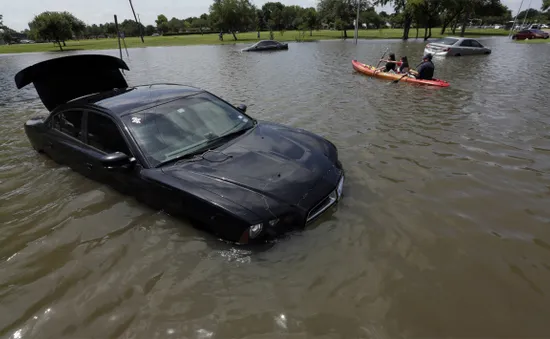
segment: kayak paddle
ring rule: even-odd
[[[395,84],[399,82],[400,80],[409,75],[409,71],[407,72],[403,75],[403,76],[396,80],[394,80],[391,82],[390,83],[390,84],[395,83]],[[415,69],[419,67],[423,62],[422,62],[416,66],[415,65]]]
[[[384,53],[380,59],[376,67],[377,68],[378,68],[380,64],[382,61],[382,60],[385,56],[389,48],[386,48],[385,52]]]

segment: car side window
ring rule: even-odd
[[[472,45],[472,41],[470,40],[464,40],[461,44],[461,46],[466,47],[471,47]]]
[[[478,41],[472,40],[471,39],[471,43],[472,47],[476,47],[479,48],[483,47]]]
[[[77,139],[81,139],[82,133],[82,122],[83,112],[78,110],[71,111],[67,111],[59,113],[53,116],[51,122],[51,128],[56,130],[62,133]]]
[[[91,146],[108,154],[110,153],[121,152],[130,156],[132,155],[120,131],[114,122],[106,116],[88,111],[87,132],[87,143]]]

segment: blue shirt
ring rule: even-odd
[[[419,79],[432,80],[435,68],[434,64],[430,61],[425,61],[419,66],[417,70],[418,74],[417,79]]]

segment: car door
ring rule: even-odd
[[[528,38],[529,32],[530,31],[522,30],[524,31],[520,31],[517,35],[517,39],[524,39]]]
[[[135,164],[132,168],[110,170],[104,167],[100,160],[102,156],[117,152],[121,152],[136,159],[136,149],[130,145],[121,128],[111,117],[100,112],[92,111],[88,111],[85,129],[85,138],[88,149],[87,151],[88,161],[92,168],[94,179],[110,186],[122,193],[134,196],[139,200],[155,208],[160,209],[170,203],[177,203],[177,192],[167,187],[162,186],[143,177],[142,173],[145,169],[137,159]]]
[[[83,133],[84,111],[80,109],[69,109],[60,111],[53,114],[46,123],[48,128],[44,136],[44,152],[57,163],[69,166],[76,171],[86,175],[87,168],[84,162],[83,148],[85,148],[85,144],[83,140]]]
[[[472,49],[472,54],[484,54],[486,51],[483,45],[482,45],[477,41],[472,39],[471,41]]]
[[[86,113],[86,122],[84,131],[85,135],[85,142],[87,146],[85,151],[86,159],[86,164],[91,171],[91,176],[95,180],[106,184],[126,194],[132,194],[131,189],[137,182],[136,173],[136,169],[130,169],[127,171],[109,170],[103,166],[101,159],[104,155],[121,152],[131,157],[134,157],[128,145],[119,128],[112,118],[105,114],[91,110]]]
[[[472,41],[469,39],[465,39],[461,42],[460,47],[460,54],[463,55],[468,55],[473,54]]]

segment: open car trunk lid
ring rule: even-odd
[[[33,82],[37,92],[45,107],[50,111],[61,105],[73,99],[94,93],[120,88],[127,88],[128,84],[119,69],[129,70],[127,64],[122,60],[113,56],[103,55],[83,54],[56,58],[40,62],[22,70],[15,75],[15,82],[18,90]]]

